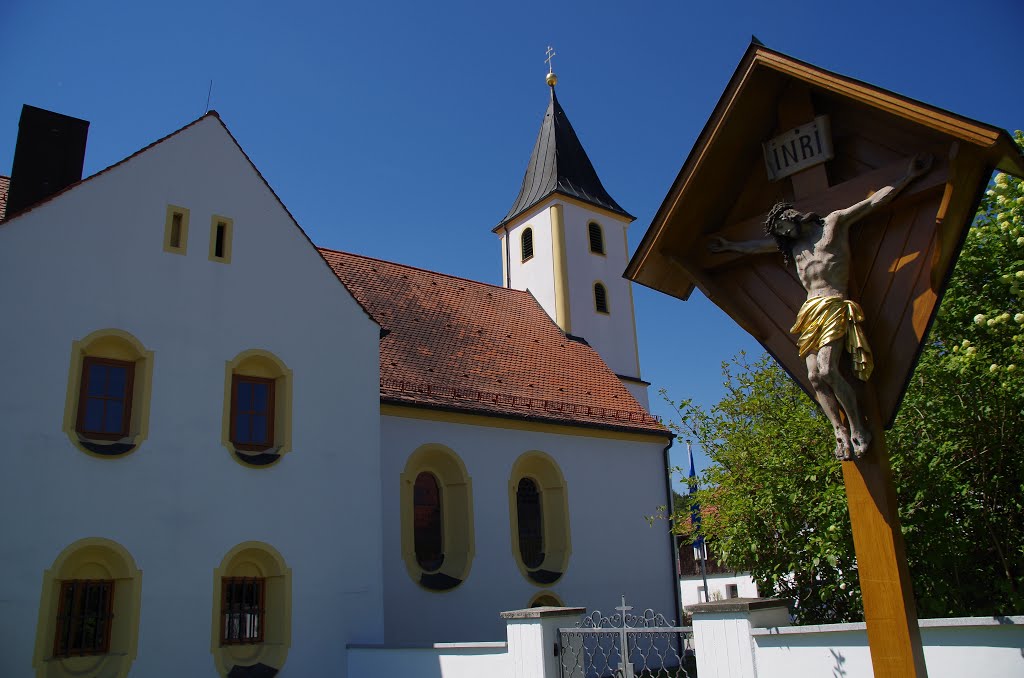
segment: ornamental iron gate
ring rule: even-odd
[[[693,649],[692,627],[675,626],[662,615],[648,608],[640,615],[630,614],[631,606],[627,606],[623,595],[621,606],[616,607],[617,613],[605,617],[598,610],[585,617],[574,628],[559,628],[559,653],[561,678],[696,678],[696,661]]]

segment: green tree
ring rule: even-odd
[[[986,194],[966,241],[893,428],[887,433],[908,556],[920,617],[1020,613],[1024,608],[1024,305],[1024,181],[999,173]],[[803,623],[850,621],[863,617],[852,539],[840,466],[832,457],[831,428],[818,408],[770,357],[751,362],[742,354],[723,367],[726,395],[714,408],[704,409],[689,401],[671,402],[678,414],[677,433],[698,440],[713,462],[701,479],[700,502],[715,509],[704,513],[702,528],[732,568],[750,571],[762,590],[798,600],[797,617]],[[1017,131],[1016,142],[1024,148],[1024,135]]]

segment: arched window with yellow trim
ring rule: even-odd
[[[148,435],[149,409],[152,383],[153,353],[131,334],[119,329],[97,330],[72,345],[63,428],[74,445],[88,454],[104,457],[118,456],[134,451]]]
[[[402,554],[409,576],[422,587],[432,591],[445,591],[455,588],[467,578],[474,554],[474,544],[471,481],[461,460],[452,450],[442,445],[429,444],[420,447],[410,455],[400,479],[400,499]]]
[[[550,591],[542,591],[533,596],[528,605],[527,608],[546,607],[565,607],[564,603],[557,595]]]
[[[606,287],[600,282],[595,282],[593,288],[595,309],[598,313],[607,314],[609,313],[609,308]]]
[[[605,251],[603,240],[603,232],[601,226],[595,222],[590,222],[588,225],[589,248],[592,253],[604,255]]]
[[[536,450],[522,454],[514,464],[509,482],[509,506],[513,555],[520,570],[527,579],[536,584],[549,585],[559,580],[567,569],[571,549],[567,491],[566,483],[556,462],[547,454]]]
[[[251,541],[237,545],[224,558],[214,573],[213,619],[211,630],[211,648],[217,670],[221,676],[273,676],[282,668],[290,648],[291,634],[291,571],[278,551],[266,543]]]
[[[39,678],[68,678],[72,676],[99,675],[121,678],[127,675],[137,653],[141,586],[141,574],[129,552],[116,542],[99,538],[86,538],[75,542],[61,552],[50,569],[44,573],[33,663]]]
[[[534,256],[534,250],[533,233],[532,228],[527,227],[523,232],[521,238],[521,261],[526,262]]]
[[[245,351],[229,362],[226,366],[222,443],[238,461],[250,466],[268,466],[278,461],[291,447],[292,372],[275,354],[257,349]]]

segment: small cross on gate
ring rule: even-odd
[[[625,597],[623,594],[621,597],[621,605],[614,608],[622,613],[623,625],[625,625],[626,613],[634,607],[626,605]]]
[[[549,69],[549,73],[553,73],[553,65],[552,60],[556,53],[553,47],[549,45],[547,48],[545,62],[548,63]]]

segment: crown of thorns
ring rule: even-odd
[[[776,223],[784,216],[786,212],[794,209],[794,204],[785,202],[777,202],[770,210],[764,224],[764,230],[767,235],[773,233]]]

